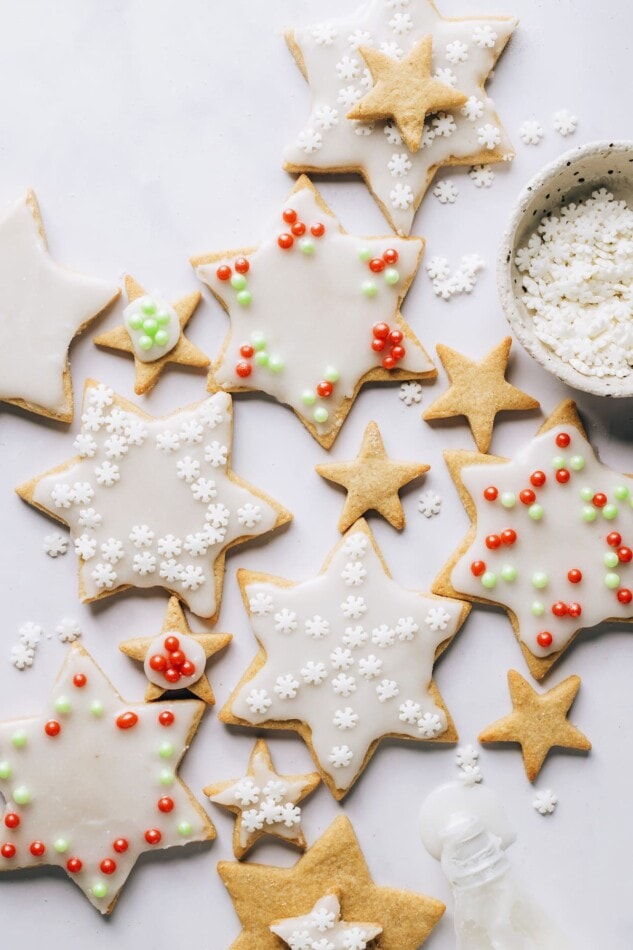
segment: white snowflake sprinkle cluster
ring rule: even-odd
[[[404,403],[404,405],[409,407],[415,404],[419,404],[422,400],[422,386],[417,382],[413,381],[409,381],[401,384],[398,395],[400,400]]]
[[[341,919],[341,910],[339,900],[336,894],[329,894],[317,901],[310,913],[300,917],[288,918],[271,925],[270,930],[282,939],[291,950],[365,950],[370,942],[383,931],[377,924],[363,922],[348,922]]]
[[[18,670],[23,671],[32,667],[35,657],[36,651],[41,641],[43,631],[40,625],[31,621],[28,621],[21,625],[18,631],[18,642],[11,647],[9,657],[10,661]]]
[[[457,749],[456,754],[456,763],[460,771],[459,776],[460,782],[466,786],[472,786],[479,783],[484,779],[480,768],[478,764],[479,753],[477,749],[471,745],[466,745]]]
[[[432,256],[425,266],[427,273],[431,279],[435,295],[445,300],[449,300],[456,295],[472,292],[476,284],[478,272],[484,267],[484,260],[477,254],[463,255],[458,266],[452,273],[448,258],[440,256]]]
[[[418,509],[426,518],[430,518],[440,513],[441,507],[441,498],[438,494],[431,490],[427,490],[421,494],[418,501]]]
[[[69,544],[68,538],[58,532],[54,532],[45,536],[43,545],[45,553],[52,558],[57,558],[58,556],[66,554]]]
[[[589,199],[564,206],[542,218],[536,230],[516,254],[515,263],[522,276],[523,302],[530,313],[535,335],[563,361],[586,376],[623,378],[630,374],[633,363],[633,325],[631,319],[633,304],[633,212],[623,200],[616,200],[610,192],[603,188],[593,192]]]
[[[454,204],[459,194],[459,191],[455,183],[450,179],[442,179],[436,183],[433,189],[433,194],[441,204]]]
[[[288,789],[283,782],[268,783],[263,789],[258,788],[251,779],[245,778],[236,785],[233,792],[236,804],[242,809],[241,820],[247,832],[252,833],[265,828],[269,831],[274,831],[276,825],[282,825],[289,828],[299,824],[301,819],[301,807],[284,801]],[[247,809],[243,806],[248,805],[254,806]]]
[[[521,125],[519,129],[519,135],[523,143],[527,145],[538,145],[544,136],[544,129],[538,120],[526,120]]]
[[[540,814],[544,816],[553,813],[558,802],[558,797],[553,793],[551,789],[541,790],[536,792],[532,803],[535,810]]]

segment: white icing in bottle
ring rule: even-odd
[[[457,939],[457,950],[569,950],[569,943],[555,925],[550,922],[533,900],[525,894],[513,874],[505,850],[515,839],[497,795],[485,786],[465,786],[456,782],[439,786],[424,801],[420,814],[421,836],[426,849],[439,860],[452,889],[455,901],[454,922]]]

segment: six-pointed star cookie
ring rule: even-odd
[[[600,462],[588,442],[573,400],[562,403],[525,448],[512,460],[462,451],[444,453],[447,464],[472,523],[470,531],[431,587],[436,594],[464,597],[474,602],[494,603],[506,609],[532,676],[541,680],[583,627],[591,627],[604,620],[633,621],[633,487],[630,476],[617,473]]]
[[[517,19],[498,17],[450,19],[441,16],[430,0],[415,0],[405,5],[382,0],[372,0],[349,17],[288,31],[285,39],[312,93],[311,113],[304,127],[285,154],[285,168],[292,172],[357,172],[362,175],[390,223],[399,234],[409,234],[416,211],[438,167],[445,165],[472,165],[511,159],[514,154],[484,84],[517,24]],[[426,116],[418,150],[409,150],[395,121],[362,121],[347,117],[361,111],[364,97],[374,97],[372,67],[377,56],[391,57],[395,62],[406,62],[413,50],[429,38],[432,45],[432,79],[467,97],[461,108]],[[411,110],[410,122],[422,121],[427,108],[439,108],[439,102],[429,106],[409,96],[418,88],[409,82],[400,85],[400,103],[390,102],[389,109],[405,127],[402,111]],[[372,48],[368,59],[363,58],[363,49]]]
[[[209,705],[215,704],[215,698],[205,671],[207,660],[227,647],[233,636],[227,633],[215,633],[193,634],[186,619],[181,605],[177,597],[170,597],[161,633],[158,637],[136,638],[120,643],[119,648],[123,653],[144,664],[145,674],[149,681],[145,695],[145,701],[152,701],[162,697],[167,691],[185,689]]]
[[[259,739],[254,746],[245,776],[204,787],[204,793],[212,802],[224,806],[235,815],[233,847],[236,858],[240,861],[259,839],[267,835],[273,836],[292,843],[301,850],[305,850],[306,842],[301,825],[301,809],[298,805],[319,785],[320,777],[318,773],[294,775],[279,775],[275,769],[265,740]]]
[[[230,895],[243,928],[241,934],[231,946],[231,950],[279,950],[279,940],[270,930],[270,925],[281,919],[308,913],[326,892],[335,890],[339,892],[345,915],[349,919],[370,920],[383,928],[380,937],[380,950],[416,950],[425,941],[444,913],[445,907],[440,901],[408,891],[376,885],[372,879],[349,819],[341,814],[321,837],[292,868],[281,868],[264,865],[219,862],[218,871]]]
[[[347,462],[333,462],[316,466],[316,471],[323,477],[345,488],[348,494],[338,527],[342,534],[360,517],[369,510],[375,510],[397,529],[402,529],[406,521],[398,493],[400,489],[429,470],[430,465],[394,461],[387,456],[379,429],[375,422],[370,422],[365,431],[360,452],[355,460]]]
[[[125,313],[125,323],[95,337],[94,344],[131,354],[134,358],[136,375],[135,392],[139,395],[147,393],[155,386],[168,364],[206,368],[210,362],[209,358],[185,337],[184,330],[200,302],[201,294],[196,291],[179,299],[172,306],[154,295],[149,295],[129,274],[124,280],[129,303]]]
[[[345,233],[308,178],[301,177],[261,246],[192,259],[197,273],[229,313],[232,327],[210,376],[210,387],[234,391],[260,390],[289,405],[324,448],[331,447],[363,382],[435,378],[436,369],[400,314],[400,306],[418,267],[424,244],[423,240],[388,237],[362,238]]]
[[[241,570],[238,574],[244,601],[261,649],[219,716],[226,723],[297,731],[306,742],[325,783],[337,800],[344,797],[365,767],[382,737],[393,736],[415,740],[455,742],[457,733],[433,679],[433,663],[456,634],[470,609],[465,603],[402,589],[392,580],[367,524],[361,520],[351,528],[331,553],[320,576],[296,585],[286,580]]]
[[[308,913],[274,922],[269,929],[283,940],[285,944],[293,950],[302,946],[308,948],[325,947],[329,950],[364,950],[371,941],[382,932],[382,926],[366,922],[349,922],[341,919],[341,909],[339,897],[336,893],[330,893],[318,900]]]
[[[46,865],[62,867],[100,913],[110,913],[126,880],[141,853],[214,838],[216,830],[175,771],[193,737],[205,707],[197,701],[155,704],[125,703],[83,647],[73,643],[47,703],[39,715],[0,723],[0,790],[6,802],[2,819],[0,871]]]
[[[508,684],[513,707],[512,713],[488,726],[478,737],[480,743],[516,743],[520,744],[527,778],[532,782],[536,779],[546,757],[552,748],[567,748],[587,751],[591,750],[591,742],[574,726],[568,721],[567,715],[581,685],[580,677],[572,675],[543,694],[538,694],[518,672],[511,669],[508,673]]]
[[[438,355],[448,375],[451,385],[445,393],[433,402],[423,416],[426,421],[464,416],[467,420],[479,451],[485,454],[489,448],[496,416],[499,412],[537,409],[541,406],[537,400],[508,383],[505,378],[512,339],[507,337],[479,362],[473,361],[447,346],[438,343],[437,349]]]
[[[69,526],[79,560],[80,598],[89,603],[131,587],[163,587],[181,599],[199,616],[218,619],[226,549],[251,537],[260,536],[289,521],[292,516],[264,494],[243,481],[229,469],[232,438],[231,397],[222,392],[156,420],[103,386],[89,379],[85,389],[81,431],[74,443],[79,455],[16,489],[24,500]]]
[[[68,350],[72,340],[121,293],[116,284],[74,273],[55,263],[48,253],[45,235],[35,194],[29,190],[0,222],[0,401],[16,405],[28,411],[64,422],[71,422],[73,415],[73,399]]]

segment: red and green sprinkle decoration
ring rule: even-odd
[[[325,225],[321,222],[316,222],[310,226],[309,232],[306,224],[300,220],[297,211],[291,208],[286,208],[282,214],[283,223],[290,226],[290,230],[279,234],[277,241],[279,248],[284,251],[292,250],[296,239],[300,250],[305,256],[310,256],[314,253],[316,246],[314,239],[319,240],[325,233]]]
[[[246,275],[250,269],[250,263],[246,257],[241,256],[236,259],[233,264],[233,270],[229,264],[223,264],[218,267],[216,271],[216,275],[219,280],[223,282],[230,282],[230,286],[236,291],[236,300],[239,305],[246,308],[252,301],[252,295],[248,287],[247,279]]]

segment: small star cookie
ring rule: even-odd
[[[233,950],[280,950],[279,938],[270,929],[292,918],[309,914],[326,894],[335,892],[343,908],[346,919],[372,922],[373,927],[381,927],[380,950],[418,950],[436,926],[446,909],[442,902],[413,892],[377,885],[373,881],[349,819],[341,814],[291,869],[265,865],[219,862],[218,872],[232,900],[243,928],[240,935],[232,945]]]
[[[402,529],[406,521],[398,493],[400,489],[429,470],[430,465],[394,461],[387,456],[379,429],[375,422],[370,422],[365,431],[360,452],[356,459],[348,462],[333,462],[316,466],[317,474],[343,487],[348,493],[344,508],[338,524],[339,531],[344,534],[356,520],[371,509],[378,512],[395,528]]]
[[[568,721],[567,715],[581,685],[580,677],[574,675],[569,677],[543,694],[538,694],[518,672],[511,669],[508,673],[508,682],[513,708],[512,713],[485,728],[477,739],[483,744],[495,742],[520,744],[526,773],[530,782],[534,782],[539,773],[545,759],[553,747],[588,751],[592,749],[591,743],[580,731]]]
[[[325,947],[329,950],[364,950],[370,942],[383,931],[380,925],[364,922],[348,922],[341,919],[341,905],[337,893],[330,893],[319,899],[308,913],[297,917],[282,919],[271,924],[269,929],[283,940],[286,945],[292,950],[302,945],[309,948],[318,947]]]
[[[505,378],[512,339],[508,336],[482,360],[478,362],[471,360],[447,346],[438,343],[437,352],[446,371],[451,385],[445,393],[433,402],[422,417],[428,421],[462,416],[466,417],[479,451],[486,454],[490,445],[496,414],[502,411],[519,411],[537,409],[541,406],[537,400],[508,383]]]
[[[204,794],[213,802],[226,808],[235,815],[233,847],[236,858],[240,861],[259,839],[268,835],[291,843],[303,851],[307,845],[301,826],[301,808],[298,804],[315,790],[320,781],[319,773],[295,775],[280,775],[275,771],[267,744],[263,739],[258,739],[253,749],[245,776],[204,787]]]
[[[132,277],[126,276],[125,285],[129,303],[124,313],[124,324],[104,332],[93,339],[96,345],[131,354],[134,359],[136,375],[135,394],[140,395],[150,392],[156,384],[168,364],[206,368],[211,360],[185,337],[184,330],[200,302],[201,295],[198,291],[187,295],[171,305],[157,296],[148,294]]]
[[[214,705],[215,698],[205,671],[208,659],[227,647],[233,635],[225,633],[192,634],[181,605],[177,597],[170,597],[161,633],[158,637],[129,639],[119,644],[119,648],[124,654],[144,664],[145,675],[149,681],[145,695],[145,701],[152,701],[162,697],[167,691],[185,689],[209,705]]]

